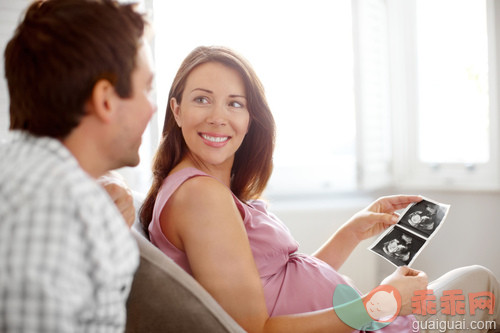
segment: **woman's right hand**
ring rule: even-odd
[[[411,299],[414,295],[414,292],[418,290],[426,290],[428,285],[428,278],[425,272],[412,269],[406,266],[397,267],[396,271],[387,277],[382,281],[381,285],[390,285],[394,287],[399,291],[401,298],[401,309],[399,315],[408,315],[412,313],[412,304]]]

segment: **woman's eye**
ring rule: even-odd
[[[195,102],[203,104],[207,104],[208,103],[208,99],[205,97],[196,97],[194,100]]]
[[[236,108],[242,108],[245,106],[242,103],[235,101],[232,102],[231,103],[230,101],[229,106]]]

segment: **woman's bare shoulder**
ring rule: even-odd
[[[184,215],[200,214],[207,215],[222,211],[234,210],[235,204],[232,193],[228,187],[216,179],[209,176],[197,176],[188,179],[180,185],[178,189],[174,192],[169,201],[169,209],[176,214],[180,212]]]
[[[196,176],[190,178],[180,185],[176,192],[180,196],[184,197],[190,201],[193,200],[198,200],[213,199],[222,196],[226,197],[231,198],[231,192],[229,188],[221,182],[216,179],[209,176]]]
[[[180,238],[185,238],[194,232],[197,233],[207,227],[222,227],[225,221],[241,221],[241,217],[236,207],[231,191],[222,183],[214,178],[207,176],[196,176],[189,179],[182,183],[172,195],[163,208],[160,217],[160,222],[163,232],[171,242],[180,249],[184,250],[184,245]]]

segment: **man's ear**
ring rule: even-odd
[[[94,86],[88,105],[90,107],[88,111],[93,114],[101,120],[107,123],[111,121],[119,99],[114,87],[108,80],[100,79]]]
[[[177,126],[182,127],[181,116],[181,107],[178,102],[177,104],[177,99],[174,97],[173,96],[170,100],[170,108],[172,109],[172,113],[174,114],[175,121],[177,124]]]

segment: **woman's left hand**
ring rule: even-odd
[[[357,213],[346,223],[345,227],[355,234],[359,241],[369,238],[380,233],[398,221],[399,216],[395,211],[405,208],[408,204],[421,201],[423,197],[414,195],[395,195],[393,196],[386,196],[378,199],[366,208]]]

